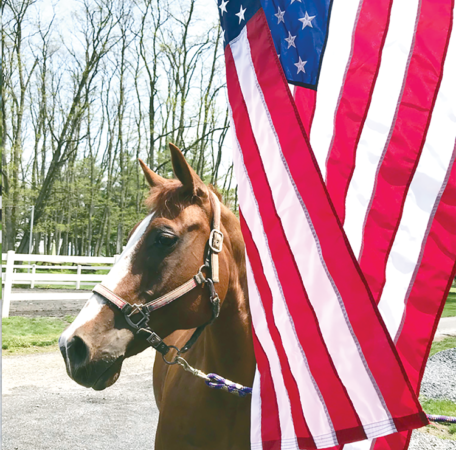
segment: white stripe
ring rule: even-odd
[[[253,385],[252,389],[251,412],[251,423],[250,434],[251,450],[263,450],[262,442],[261,421],[261,381],[260,372],[258,371],[258,367],[256,367]]]
[[[371,102],[356,153],[356,161],[354,173],[348,189],[346,201],[346,214],[344,228],[355,255],[358,256],[361,248],[364,221],[374,188],[377,170],[393,121],[400,96],[408,65],[409,56],[413,43],[416,18],[419,11],[420,0],[394,0],[392,7],[389,26],[382,54],[381,63]]]
[[[281,221],[310,301],[318,319],[322,334],[341,381],[344,384],[363,425],[367,425],[390,420],[390,416],[383,404],[366,368],[345,313],[320,257],[319,247],[308,220],[282,161],[280,148],[254,72],[246,32],[242,32],[236,42],[230,44],[242,92],[248,111],[253,131],[261,156],[269,186],[273,187],[272,192],[276,209]],[[372,437],[370,429],[365,428],[366,436]],[[391,420],[391,433],[396,430]],[[258,234],[252,230],[254,236]]]
[[[118,260],[104,280],[102,284],[112,291],[114,292],[117,286],[130,271],[131,263],[131,258],[138,243],[147,229],[148,226],[153,216],[153,212],[143,220],[138,226],[129,240],[126,247],[120,256]]]
[[[331,13],[328,38],[321,69],[316,100],[316,106],[310,134],[310,142],[324,179],[326,175],[326,161],[334,130],[334,119],[340,93],[343,83],[347,64],[349,60],[352,43],[352,36],[355,27],[358,9],[362,6],[362,0],[334,0]]]
[[[372,444],[372,440],[365,440],[363,441],[359,441],[354,443],[348,444],[343,447],[343,450],[370,450]]]
[[[296,442],[295,448],[298,449],[292,416],[290,402],[281,371],[281,365],[272,339],[269,333],[266,317],[263,308],[248,259],[246,255],[247,278],[249,289],[249,303],[252,311],[256,311],[252,316],[252,322],[257,336],[269,361],[273,383],[277,401],[282,440]]]
[[[304,417],[316,444],[321,448],[337,445],[333,432],[333,427],[320,394],[311,373],[303,350],[300,345],[291,316],[288,311],[282,291],[268,246],[261,218],[246,171],[237,139],[234,139],[234,151],[233,158],[236,176],[239,186],[239,202],[245,219],[251,232],[261,259],[265,276],[272,294],[274,321],[280,333],[292,374],[296,381]],[[252,318],[256,316],[258,310],[251,305]],[[231,120],[231,129],[235,130],[235,123]],[[253,288],[249,287],[249,297]],[[262,305],[260,304],[262,314]]]
[[[394,338],[401,322],[405,307],[405,301],[407,293],[418,259],[434,204],[444,181],[449,166],[456,140],[456,37],[453,31],[449,44],[442,80],[422,154],[405,201],[404,209],[399,228],[388,259],[386,269],[386,283],[384,287],[379,305],[380,311],[390,334]]]

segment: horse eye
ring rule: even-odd
[[[177,237],[174,235],[166,233],[161,233],[156,237],[155,242],[155,243],[158,247],[167,248],[171,247],[177,241]]]

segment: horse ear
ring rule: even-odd
[[[203,184],[200,178],[187,162],[184,156],[180,150],[173,144],[169,143],[171,154],[172,163],[174,172],[177,178],[182,182],[183,186],[192,191],[195,195],[199,195],[201,190],[198,185]]]
[[[139,158],[139,162],[144,173],[146,179],[151,188],[163,185],[165,181],[165,179],[154,172],[140,159]]]

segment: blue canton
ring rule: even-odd
[[[224,35],[225,47],[231,41],[237,37],[246,24],[262,6],[269,25],[277,53],[287,79],[289,83],[313,89],[317,88],[322,59],[327,39],[332,0],[218,0],[218,8]]]

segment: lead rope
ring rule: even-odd
[[[429,421],[436,422],[456,423],[456,417],[446,416],[442,415],[438,415],[426,414],[426,415],[429,420]]]
[[[175,363],[179,364],[182,368],[193,375],[198,377],[204,380],[206,385],[211,388],[225,391],[236,395],[240,397],[244,397],[249,394],[252,394],[252,388],[233,382],[219,375],[212,373],[207,374],[191,366],[185,359],[180,356],[176,356]],[[439,423],[456,423],[456,417],[441,415],[425,414],[429,421]]]
[[[247,395],[252,393],[252,388],[244,386],[238,383],[233,382],[219,375],[212,373],[207,374],[198,369],[191,366],[185,359],[180,356],[176,356],[173,362],[174,364],[178,364],[186,371],[204,380],[206,385],[214,389],[223,390],[230,393],[234,394],[240,397],[244,397]]]

